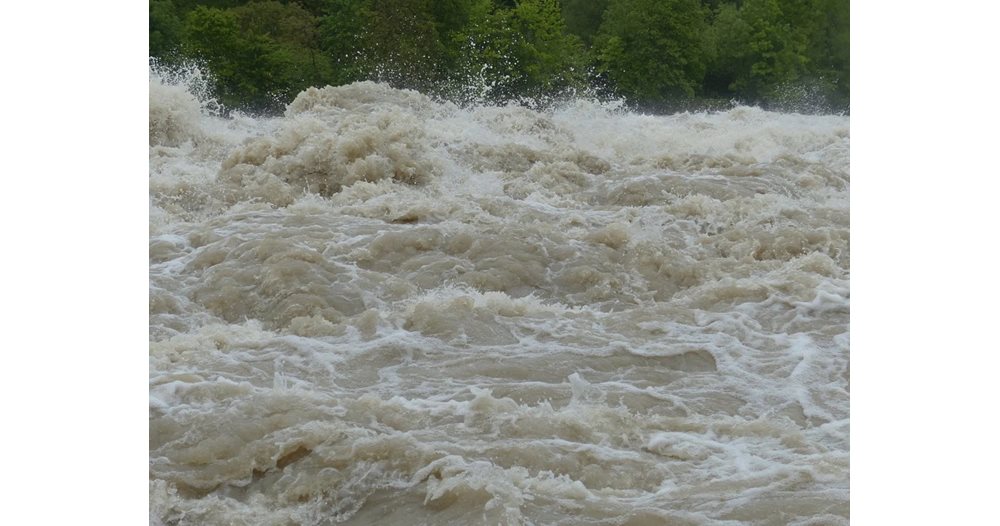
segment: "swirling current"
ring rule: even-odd
[[[302,91],[281,117],[220,116],[186,84],[151,75],[149,105],[149,522],[159,525],[724,525],[847,524],[849,519],[849,117],[786,114],[739,106],[720,112],[648,116],[605,103],[577,99],[537,111],[520,106],[458,105],[370,82]]]

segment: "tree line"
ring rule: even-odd
[[[662,112],[735,101],[773,107],[804,105],[828,111],[846,111],[849,107],[849,0],[199,0],[150,0],[149,55],[164,65],[194,61],[208,66],[218,100],[227,107],[260,112],[278,112],[304,87],[343,84],[361,80],[377,80],[453,100],[526,101],[575,93],[622,97],[640,109]]]

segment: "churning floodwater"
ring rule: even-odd
[[[166,82],[154,73],[149,84],[150,293],[149,521],[166,525],[544,525],[847,524],[849,515],[849,118],[842,116],[803,116],[738,106],[727,111],[656,116],[633,113],[612,104],[580,100],[537,111],[518,106],[460,106],[370,82],[303,91],[280,117],[218,116],[193,82]]]

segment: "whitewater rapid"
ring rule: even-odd
[[[717,113],[642,116],[612,104],[580,100],[537,111],[517,106],[459,106],[371,82],[303,91],[281,117],[221,116],[188,84],[151,75],[149,140],[150,240],[149,452],[151,525],[438,524],[468,525],[847,524],[849,515],[849,118],[782,114],[744,106]]]

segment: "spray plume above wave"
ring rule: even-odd
[[[150,521],[160,524],[842,524],[848,523],[849,122],[846,117],[781,114],[743,106],[720,112],[651,116],[588,100],[572,100],[541,111],[517,106],[457,105],[371,82],[303,91],[281,117],[219,116],[217,105],[195,88],[197,75],[169,78],[156,73],[150,80]]]

